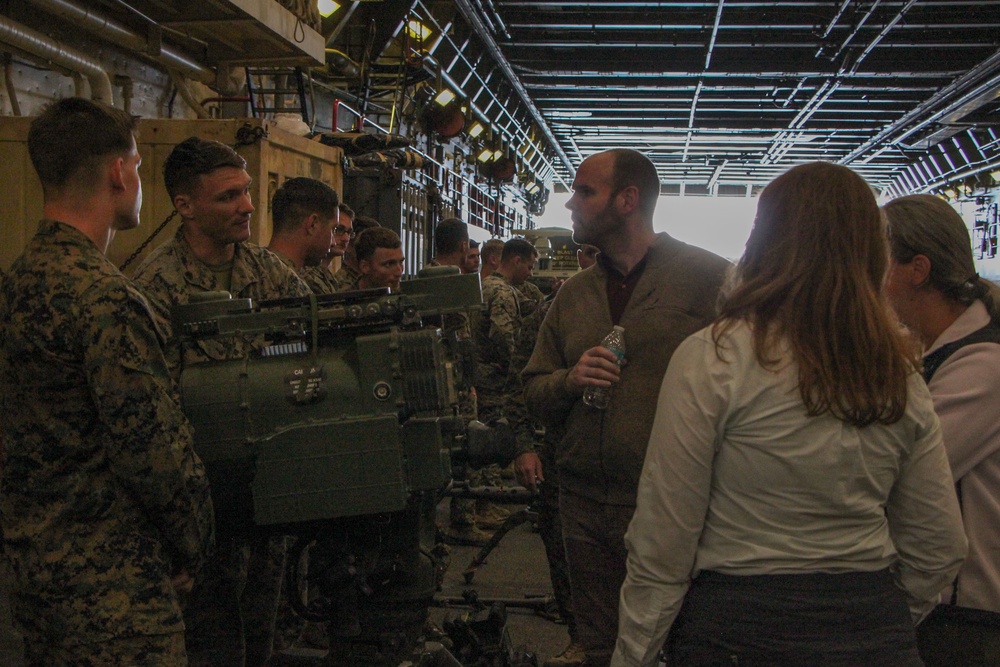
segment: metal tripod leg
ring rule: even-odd
[[[529,506],[511,514],[497,530],[489,541],[477,554],[463,573],[465,583],[470,584],[474,577],[476,570],[486,562],[487,557],[509,531],[529,520],[537,520],[538,513]]]

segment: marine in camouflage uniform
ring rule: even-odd
[[[345,222],[345,217],[350,220],[350,235],[341,255],[341,267],[333,274],[332,281],[336,292],[358,290],[357,284],[362,275],[359,268],[356,268],[357,262],[354,246],[354,241],[367,229],[380,227],[379,221],[367,216],[359,215],[343,202],[340,209],[341,220]],[[340,234],[335,237],[335,244],[343,245],[344,234]]]
[[[536,301],[525,298],[520,289],[530,276],[537,254],[533,246],[522,239],[507,241],[500,267],[482,281],[484,311],[476,323],[477,362],[477,394],[479,401],[481,422],[491,424],[502,418],[506,419],[514,430],[520,449],[531,448],[533,443],[533,432],[523,402],[519,400],[518,382],[511,372],[511,363],[524,318],[530,315],[538,306]],[[482,500],[477,506],[477,519],[483,527],[498,527],[510,513]],[[500,468],[496,465],[484,469],[485,480],[493,487],[502,484]]]
[[[0,406],[6,451],[0,499],[6,554],[12,560],[18,581],[12,600],[16,619],[24,632],[28,665],[184,665],[182,606],[170,579],[184,570],[195,577],[211,541],[213,523],[211,499],[203,466],[193,451],[191,429],[180,408],[145,299],[85,234],[69,225],[46,219],[2,284],[0,317],[5,323],[0,340]]]
[[[327,269],[321,266],[303,267],[298,273],[300,277],[314,294],[330,294],[341,291],[336,280],[334,275]]]
[[[251,234],[251,215],[255,210],[250,197],[251,176],[246,172],[246,162],[231,148],[219,142],[190,137],[176,145],[164,162],[164,184],[183,222],[175,238],[151,253],[137,271],[137,281],[147,294],[156,317],[169,337],[169,362],[177,376],[187,364],[247,358],[268,344],[259,336],[237,336],[219,340],[204,340],[184,345],[171,334],[171,308],[188,302],[192,294],[225,290],[238,297],[260,300],[282,297],[301,297],[310,293],[304,283],[272,253],[248,242]],[[269,539],[233,535],[226,525],[219,525],[219,546],[209,562],[185,612],[188,657],[192,665],[254,667],[266,664],[272,649],[276,608],[284,561],[285,539]]]
[[[532,271],[537,255],[535,248],[524,239],[512,239],[505,244],[500,267],[482,281],[483,314],[475,321],[474,333],[477,345],[477,391],[481,421],[487,424],[505,416],[514,424],[519,415],[507,413],[518,408],[508,399],[517,383],[512,378],[512,362],[524,320],[538,308],[541,302],[526,297],[522,292]]]
[[[525,298],[499,269],[482,281],[482,291],[485,311],[478,321],[475,333],[477,348],[477,391],[479,414],[482,421],[488,424],[504,416],[505,396],[510,390],[510,364],[526,311],[534,309],[534,303]]]
[[[188,622],[187,645],[191,665],[222,666],[264,665],[270,653],[284,560],[285,542],[283,537],[253,540],[248,544],[245,538],[225,534],[225,526],[220,526],[219,547],[205,569],[205,576],[195,590],[185,616]],[[247,336],[214,340],[201,340],[183,346],[172,334],[170,308],[188,302],[192,294],[223,290],[228,291],[236,298],[250,298],[256,301],[287,297],[309,296],[309,287],[273,253],[250,242],[236,243],[229,286],[224,285],[212,269],[197,258],[184,236],[182,227],[172,239],[152,252],[137,270],[134,279],[146,295],[161,326],[168,337],[168,360],[178,378],[183,367],[190,364],[243,358],[267,345],[263,338]]]
[[[351,233],[350,218],[342,213],[338,193],[322,181],[306,177],[287,178],[274,193],[271,202],[272,233],[268,249],[279,257],[284,263],[297,273],[315,294],[328,294],[336,291],[332,274],[321,264],[335,252],[342,252]],[[347,223],[347,227],[340,224],[342,215]]]
[[[300,279],[304,282],[313,294],[331,294],[340,290],[337,290],[332,280],[333,275],[327,270],[318,266],[310,266],[297,268],[293,261],[284,256],[278,251],[270,250],[274,255],[288,267],[298,275]]]
[[[188,303],[192,294],[217,291],[229,291],[234,298],[249,298],[257,302],[271,299],[307,296],[311,293],[307,285],[277,255],[253,243],[236,243],[229,286],[223,284],[212,268],[197,259],[180,228],[172,239],[153,251],[136,270],[133,280],[146,296],[159,326],[167,338],[167,361],[178,380],[183,366],[205,362],[243,358],[252,352],[266,347],[267,343],[259,336],[247,336],[214,340],[199,340],[192,344],[183,344],[174,336],[170,312],[173,307]]]

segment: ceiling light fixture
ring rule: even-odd
[[[318,0],[318,10],[321,16],[326,17],[330,16],[340,9],[341,4],[333,0]]]
[[[484,132],[485,128],[482,124],[477,121],[469,130],[468,133],[471,138],[475,138]]]
[[[441,106],[445,106],[455,99],[456,99],[456,95],[449,88],[445,88],[433,98],[436,103]]]
[[[426,26],[417,20],[413,19],[407,23],[407,33],[414,38],[422,41],[428,39],[432,33],[431,29]]]

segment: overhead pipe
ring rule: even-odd
[[[10,53],[5,53],[3,60],[3,72],[4,84],[10,103],[13,116],[20,116],[22,115],[16,89],[12,80],[12,61]]]
[[[112,84],[108,75],[97,60],[79,51],[64,46],[47,36],[24,26],[0,14],[0,42],[7,44],[19,50],[41,59],[67,71],[76,72],[86,77],[90,85],[92,99],[109,105],[113,104]]]
[[[969,99],[982,92],[978,88],[971,94],[961,92],[981,77],[991,72],[1000,65],[1000,49],[994,54],[966,73],[935,93],[929,98],[897,120],[884,128],[874,136],[839,160],[838,164],[848,164],[887,139],[893,134],[902,131],[901,135],[893,140],[894,143],[902,143],[906,138],[939,119],[958,106],[966,103]],[[962,96],[945,110],[936,111],[950,96],[962,94]],[[917,120],[921,115],[932,114],[921,121]],[[994,77],[987,85],[998,81],[999,77]],[[907,128],[909,124],[915,122],[914,126]]]
[[[75,26],[82,28],[107,41],[146,56],[162,64],[166,69],[180,73],[187,77],[206,84],[216,85],[217,79],[215,70],[200,64],[188,55],[165,44],[150,44],[149,40],[126,27],[98,14],[94,11],[67,0],[32,0],[35,6],[61,17]]]
[[[511,85],[516,91],[535,122],[558,155],[571,178],[575,177],[575,170],[569,158],[559,143],[544,117],[534,103],[523,84],[491,35],[480,17],[472,6],[469,0],[455,0],[455,4],[465,19],[473,29]]]
[[[693,71],[630,72],[617,71],[555,70],[542,70],[522,65],[515,65],[514,70],[526,75],[556,78],[598,78],[603,79],[629,77],[637,80],[650,79],[700,78],[704,77],[721,78],[733,78],[734,74],[722,71],[711,72]],[[953,78],[965,74],[967,70],[940,70],[936,72],[843,72],[843,78],[872,79],[906,79]],[[740,78],[789,78],[789,71],[756,71],[740,73]],[[794,75],[809,78],[830,77],[830,71],[800,71]]]
[[[706,71],[709,69],[711,60],[715,46],[723,12],[725,0],[718,0],[716,15],[707,51],[704,68]]]

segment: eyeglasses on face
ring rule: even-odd
[[[333,227],[333,234],[341,236],[347,235],[350,239],[355,237],[355,233],[352,228],[345,227],[340,225]]]

